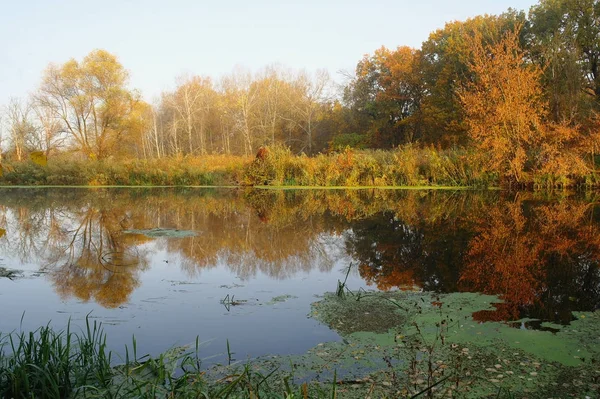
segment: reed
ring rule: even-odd
[[[56,332],[50,326],[44,326],[33,332],[4,335],[0,336],[0,398],[19,398],[24,397],[47,398],[87,397],[101,391],[107,391],[112,379],[111,354],[106,348],[106,336],[98,324],[88,322],[84,331],[80,334],[73,333],[70,323],[65,331]]]
[[[232,366],[227,369],[230,374],[219,380],[206,379],[199,351],[201,343],[197,338],[194,348],[174,348],[155,357],[137,355],[137,340],[133,338],[132,346],[126,348],[124,359],[117,359],[107,347],[107,337],[100,324],[87,319],[82,332],[73,332],[70,322],[65,331],[57,331],[47,325],[32,332],[0,334],[0,398],[34,398],[47,399],[80,398],[198,398],[216,399],[235,398],[306,398],[310,389],[307,384],[297,385],[290,383],[290,376],[276,375],[277,368],[265,375],[255,371],[248,364],[236,367]],[[319,384],[311,384],[310,398],[335,398],[336,386],[335,380],[332,385],[323,387]],[[233,353],[227,341],[227,356],[231,364]],[[120,360],[118,365],[114,366],[115,360]]]

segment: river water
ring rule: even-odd
[[[172,188],[0,188],[0,266],[9,277],[0,277],[0,332],[28,331],[48,323],[60,329],[70,321],[74,330],[84,327],[86,319],[103,323],[110,347],[120,354],[136,337],[138,354],[157,354],[174,346],[192,344],[197,338],[202,342],[201,353],[207,365],[226,360],[227,341],[237,361],[267,354],[300,354],[322,342],[340,340],[337,334],[309,317],[310,304],[345,280],[348,290],[418,290],[444,292],[479,292],[498,296],[504,302],[472,316],[478,321],[515,321],[518,328],[539,328],[542,321],[568,325],[574,311],[592,311],[600,307],[600,214],[595,196],[586,195],[420,190],[291,190]]]

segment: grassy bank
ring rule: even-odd
[[[263,158],[226,156],[187,157],[144,160],[77,161],[63,157],[49,158],[47,164],[43,166],[30,162],[4,162],[0,185],[27,185],[152,186],[225,186],[235,185],[326,187],[347,187],[370,186],[380,187],[399,186],[472,186],[485,187],[497,184],[497,176],[481,172],[481,167],[463,150],[439,151],[408,146],[393,151],[361,151],[347,150],[339,153],[323,154],[312,157],[293,155],[288,149],[281,147],[269,148]]]
[[[210,155],[199,157],[182,157],[142,160],[112,160],[94,161],[74,160],[64,156],[52,157],[43,165],[32,162],[3,162],[0,185],[73,186],[273,186],[296,187],[468,187],[483,188],[509,186],[514,188],[547,189],[574,187],[596,188],[600,186],[600,179],[593,173],[583,176],[557,176],[530,172],[522,182],[507,182],[497,173],[486,171],[482,158],[466,149],[439,150],[408,145],[394,150],[357,150],[347,149],[338,153],[322,154],[313,157],[293,155],[289,149],[282,147],[267,148],[260,157],[245,157],[218,155]]]
[[[244,168],[251,160],[247,158],[228,156],[213,156],[198,158],[181,158],[142,160],[114,160],[94,161],[76,160],[63,156],[55,158],[49,157],[46,165],[40,165],[30,161],[3,163],[3,172],[0,178],[0,184],[5,185],[66,186],[177,186],[200,185],[230,185],[235,184],[242,179]]]

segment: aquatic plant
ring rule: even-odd
[[[0,278],[7,278],[11,280],[18,278],[21,274],[22,273],[18,270],[8,269],[4,267],[0,266]]]
[[[276,375],[276,368],[266,374],[255,371],[250,364],[238,365],[234,364],[232,351],[227,341],[228,371],[221,379],[206,379],[199,351],[202,344],[197,338],[193,347],[175,347],[155,357],[147,355],[139,356],[137,352],[137,340],[133,338],[131,349],[126,346],[124,359],[118,359],[107,347],[107,338],[100,323],[92,322],[87,317],[85,327],[81,332],[73,332],[70,322],[65,331],[57,331],[48,325],[31,332],[0,334],[0,398],[37,398],[46,399],[79,398],[213,398],[218,399],[233,398],[279,398],[283,399],[302,398],[318,398],[336,398],[336,379],[329,387],[318,384],[295,384],[289,375]]]
[[[65,331],[57,332],[47,325],[33,332],[24,332],[5,335],[0,335],[0,397],[9,398],[29,397],[44,398],[59,398],[83,396],[102,390],[107,390],[112,379],[111,362],[111,354],[106,348],[106,337],[99,325],[88,320],[84,331],[80,334],[72,333],[70,323]]]

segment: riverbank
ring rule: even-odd
[[[373,150],[357,151],[349,149],[338,153],[322,154],[313,157],[293,155],[290,150],[282,147],[267,148],[259,157],[246,157],[219,155],[210,155],[199,157],[182,157],[142,160],[121,160],[87,161],[70,159],[64,155],[41,162],[3,162],[0,185],[7,186],[31,185],[38,186],[258,186],[281,187],[419,187],[460,187],[483,188],[506,186],[500,175],[485,170],[482,159],[467,149],[439,150],[431,148],[420,148],[410,145],[387,151]],[[578,176],[553,176],[531,173],[515,187],[535,189],[546,189],[576,187],[597,188],[600,182],[596,175]]]
[[[3,398],[18,394],[47,398],[70,397],[128,397],[285,398],[362,398],[366,397],[399,398],[459,396],[469,398],[494,397],[504,398],[519,397],[594,397],[600,390],[600,372],[596,365],[600,357],[600,312],[576,312],[570,325],[558,325],[530,320],[477,323],[472,316],[477,313],[494,311],[501,302],[497,297],[474,294],[452,294],[440,295],[418,292],[351,292],[341,282],[337,294],[327,294],[312,306],[310,315],[338,332],[344,340],[337,342],[323,342],[303,355],[281,356],[275,355],[238,363],[231,358],[234,348],[226,347],[228,364],[204,370],[202,364],[201,341],[190,347],[174,348],[155,358],[136,354],[136,340],[120,359],[106,350],[106,337],[99,325],[89,323],[82,333],[76,334],[69,328],[60,333],[44,327],[32,334],[2,335],[0,341],[4,346],[0,356],[0,392]]]

